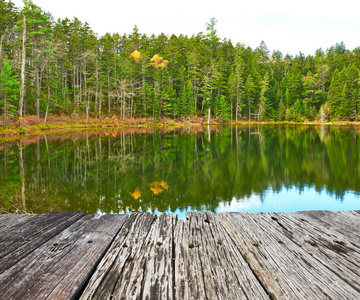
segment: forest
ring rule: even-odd
[[[320,47],[315,54],[306,56],[301,52],[294,56],[276,51],[270,53],[264,41],[255,50],[244,44],[234,44],[228,39],[220,39],[216,31],[217,20],[213,17],[204,26],[205,31],[189,37],[185,35],[147,35],[140,32],[135,24],[132,33],[121,35],[116,33],[99,36],[91,28],[89,24],[76,18],[54,20],[53,16],[30,1],[25,0],[22,8],[18,8],[11,2],[0,0],[0,106],[1,124],[6,125],[12,120],[20,121],[30,115],[45,122],[50,115],[65,115],[80,114],[88,118],[100,119],[115,115],[121,120],[143,118],[185,120],[197,119],[204,123],[253,120],[260,121],[360,121],[360,47],[351,51],[341,42],[324,51]]]

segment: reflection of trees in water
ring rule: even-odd
[[[52,210],[68,211],[75,210],[82,210],[88,213],[148,210],[173,211],[179,208],[187,208],[215,210],[221,201],[229,203],[233,198],[240,199],[249,197],[256,192],[263,200],[264,192],[270,188],[276,191],[295,186],[301,191],[309,185],[319,191],[325,187],[329,192],[341,198],[347,190],[360,191],[360,146],[358,142],[359,129],[355,127],[303,126],[277,126],[251,126],[216,129],[209,133],[207,127],[197,128],[196,132],[185,130],[178,132],[172,130],[148,132],[148,128],[138,134],[133,128],[130,132],[122,131],[101,131],[76,133],[72,135],[58,136],[53,135],[36,137],[16,143],[3,143],[0,150],[0,200],[4,208],[11,211],[15,207],[21,207],[25,210],[37,212]]]

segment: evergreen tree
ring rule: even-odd
[[[358,93],[360,89],[360,73],[358,69],[352,64],[350,64],[347,68],[345,72],[346,72],[346,82],[348,90],[347,99],[343,98],[342,101],[347,100],[348,104],[345,104],[351,106],[351,110],[350,108],[346,109],[348,110],[348,114],[344,117],[347,119],[354,120],[356,116],[358,113],[357,105],[357,101]]]
[[[0,74],[0,91],[1,95],[0,102],[2,104],[3,116],[3,124],[6,125],[7,123],[7,118],[9,115],[13,116],[13,112],[15,112],[16,106],[15,100],[17,99],[20,91],[19,82],[16,75],[9,62],[9,61],[5,60]]]
[[[284,121],[286,117],[286,109],[285,105],[281,99],[280,101],[278,111],[278,121]]]
[[[176,111],[176,93],[172,86],[167,85],[163,87],[161,94],[161,108],[162,114],[166,117],[172,117]]]
[[[186,87],[187,108],[188,114],[189,116],[194,117],[196,114],[196,108],[194,104],[194,97],[193,88],[192,84],[190,80],[188,80]]]
[[[221,120],[224,121],[229,121],[231,116],[231,108],[230,103],[229,103],[224,95],[219,96],[221,97],[217,97],[218,101],[218,114],[216,115],[220,116]]]
[[[351,95],[348,93],[350,93],[349,88],[347,83],[345,82],[343,85],[342,91],[341,93],[340,106],[338,110],[338,116],[339,118],[344,120],[349,118],[352,119],[353,107],[353,101]]]
[[[291,113],[289,119],[294,121],[299,122],[303,121],[303,106],[302,101],[301,99],[297,99],[294,104],[292,108],[291,109]]]
[[[50,25],[50,21],[46,14],[43,12],[41,8],[36,5],[31,1],[24,0],[24,7],[21,12],[24,17],[24,21],[18,24],[23,27],[25,26],[24,22],[26,21],[26,29],[28,33],[27,36],[31,38],[32,50],[32,63],[35,67],[34,73],[35,71],[36,93],[36,115],[39,120],[40,114],[40,101],[41,85],[43,65],[44,64],[46,55],[54,55],[53,51],[50,49],[51,45],[52,33],[53,30]]]
[[[245,84],[245,88],[247,104],[248,114],[248,119],[251,120],[251,115],[252,115],[254,110],[252,106],[254,100],[254,96],[255,86],[251,75],[249,75]]]
[[[266,73],[262,82],[261,90],[260,95],[259,114],[259,119],[263,121],[268,120],[272,118],[272,107],[270,102],[268,98],[269,82],[269,75],[270,74]]]
[[[16,9],[14,3],[5,1],[6,0],[0,0],[0,17],[1,15],[0,22],[0,66],[2,65],[3,61],[7,56],[11,56],[11,52],[12,46],[10,40],[11,35],[12,37],[14,26],[15,26],[15,22],[17,18],[17,14]]]
[[[344,80],[343,75],[344,72],[339,72],[336,68],[332,77],[331,83],[329,91],[328,101],[330,106],[330,110],[331,120],[335,120],[339,118],[340,116],[340,112],[339,110],[342,97]]]
[[[215,27],[217,24],[218,20],[217,20],[213,17],[212,17],[206,25],[207,35],[206,34],[207,40],[207,45],[213,54],[216,54],[216,52],[218,48],[220,39],[219,38],[217,35],[217,31],[215,28]]]

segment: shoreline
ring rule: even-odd
[[[62,132],[91,129],[92,130],[102,129],[129,128],[167,128],[172,127],[176,129],[182,128],[204,126],[238,125],[248,126],[249,125],[295,125],[318,126],[322,125],[349,126],[360,126],[360,122],[356,121],[319,122],[321,121],[304,122],[282,121],[246,121],[220,122],[217,120],[213,119],[209,125],[207,122],[201,122],[199,119],[195,120],[181,120],[165,119],[155,120],[150,118],[146,119],[145,118],[133,119],[119,120],[107,117],[101,120],[95,119],[90,120],[89,122],[76,120],[67,120],[65,121],[49,120],[45,125],[42,119],[36,121],[36,124],[26,124],[22,126],[12,124],[0,127],[0,137],[10,137],[34,135],[43,133],[45,131],[57,132],[58,131]]]

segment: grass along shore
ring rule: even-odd
[[[127,118],[123,120],[115,116],[105,116],[100,119],[92,117],[86,119],[86,115],[71,114],[70,116],[60,115],[54,115],[49,117],[46,121],[42,118],[38,119],[34,116],[25,116],[20,125],[18,121],[8,119],[5,126],[2,117],[0,123],[0,136],[6,136],[29,135],[38,134],[44,131],[65,131],[81,129],[122,128],[165,127],[172,127],[177,128],[193,126],[219,125],[230,124],[250,125],[251,124],[291,124],[314,125],[360,125],[360,122],[343,121],[331,122],[323,122],[317,121],[307,122],[299,122],[279,121],[281,122],[269,121],[264,122],[256,121],[241,120],[237,122],[223,121],[218,118],[212,118],[209,125],[205,118],[179,119],[162,118],[157,120],[153,118]]]

